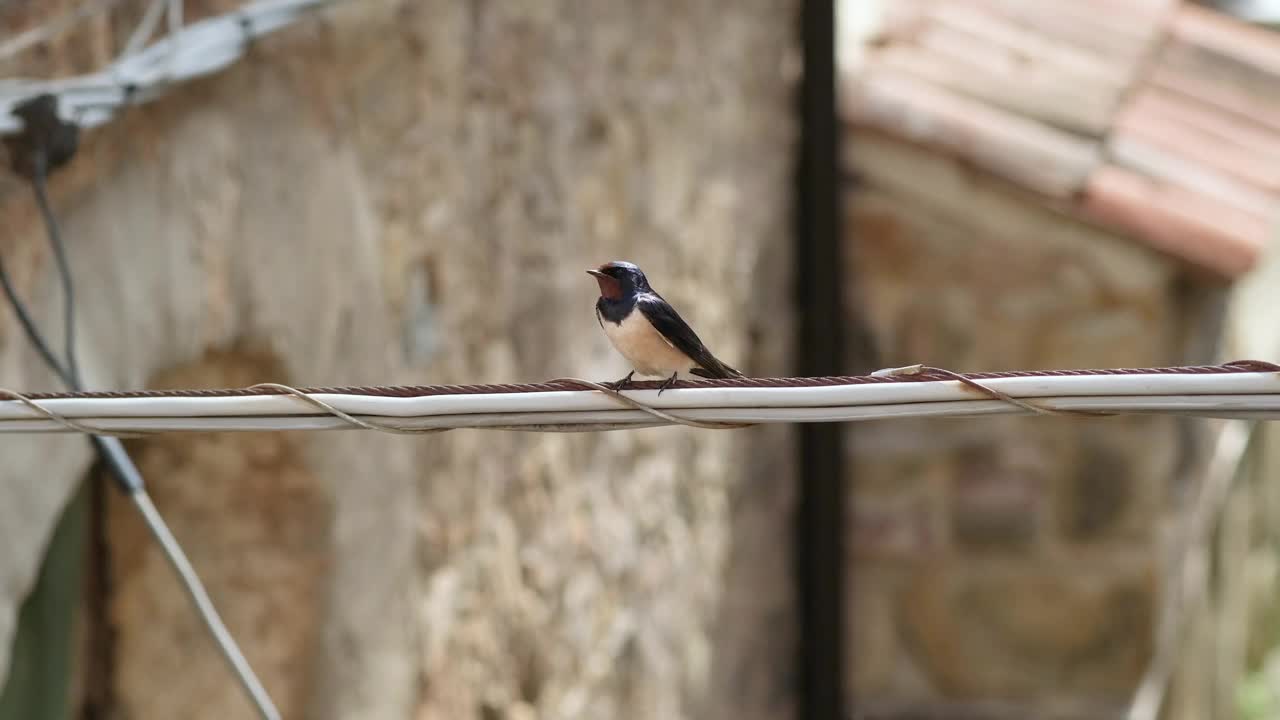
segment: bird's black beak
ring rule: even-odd
[[[589,269],[585,271],[589,274],[599,278],[602,277],[609,277],[604,273],[595,269]]]

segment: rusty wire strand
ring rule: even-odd
[[[555,383],[572,383],[582,385],[603,393],[623,404],[669,422],[704,429],[736,429],[750,426],[753,423],[721,423],[697,421],[673,415],[657,409],[626,396],[614,388],[597,382],[574,378],[560,378],[550,382]]]
[[[1031,371],[1010,371],[959,373],[921,365],[921,372],[895,375],[826,376],[814,377],[751,377],[724,379],[681,380],[671,385],[668,389],[822,387],[845,385],[933,382],[944,380],[975,381],[975,389],[984,388],[984,392],[994,399],[1002,400],[1001,394],[976,384],[982,381],[1008,378],[1146,375],[1181,375],[1280,372],[1280,365],[1254,360],[1240,360],[1219,365]],[[305,394],[330,394],[404,398],[452,395],[558,392],[596,388],[583,384],[589,382],[570,377],[537,383],[430,385],[332,386],[291,388]],[[260,395],[283,395],[291,392],[264,384],[241,388],[62,392],[42,392],[24,393],[31,400],[74,399],[103,399],[213,397],[246,397]],[[629,387],[636,390],[657,389],[663,384],[659,381],[633,381]]]
[[[1096,417],[1111,416],[1115,414],[1100,411],[1055,409],[1018,399],[1000,391],[982,384],[964,375],[945,369],[923,365],[913,365],[904,367],[879,370],[872,374],[876,377],[908,377],[924,374],[941,375],[960,383],[994,399],[999,400],[1039,415],[1066,416],[1092,416]]]
[[[308,404],[343,420],[359,428],[397,434],[427,434],[443,432],[452,428],[402,428],[383,423],[363,420],[355,417],[301,390],[287,385],[276,383],[260,383],[252,386],[248,389],[267,388],[276,389],[301,400]]]
[[[7,398],[21,403],[35,412],[60,425],[72,430],[86,434],[95,435],[111,435],[119,437],[129,437],[129,435],[110,433],[80,422],[72,420],[48,408],[33,400],[28,396],[9,390],[0,388],[0,395]]]

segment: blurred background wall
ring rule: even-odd
[[[233,69],[134,110],[92,135],[52,186],[78,278],[82,360],[90,387],[226,386],[270,380],[299,384],[515,382],[566,376],[614,378],[626,373],[592,317],[597,290],[583,269],[620,257],[638,262],[723,358],[759,374],[786,373],[790,343],[787,292],[794,89],[799,78],[794,3],[572,3],[368,1],[340,4],[258,45]],[[286,716],[323,718],[774,717],[787,711],[791,637],[784,532],[789,490],[786,429],[730,434],[672,429],[584,436],[462,432],[416,439],[361,433],[163,437],[131,444],[164,512]],[[84,562],[106,576],[105,599],[79,613],[84,638],[105,621],[111,633],[87,651],[86,695],[132,717],[244,718],[250,711],[127,504],[109,499],[101,541]],[[4,438],[0,522],[0,666],[9,667],[16,613],[34,582],[57,515],[91,466],[83,438]],[[114,55],[148,3],[122,1],[6,67],[7,75],[49,75],[94,69]],[[0,250],[43,322],[59,313],[52,268],[27,190],[7,179]],[[7,312],[0,314],[0,372],[7,387],[54,387]],[[10,32],[62,18],[81,2],[0,4]],[[232,9],[236,2],[187,2],[186,21]]]
[[[1275,307],[1270,296],[1231,302],[1235,287],[1254,281],[1274,235],[1280,131],[1274,98],[1280,82],[1280,39],[1192,3],[1163,0],[1103,0],[1068,3],[1003,0],[842,2],[842,114],[847,126],[847,260],[858,289],[848,294],[849,311],[865,314],[886,367],[923,363],[959,370],[1064,369],[1210,363],[1243,357],[1273,359],[1280,348],[1265,344]],[[1245,547],[1268,547],[1274,479],[1236,483],[1231,514],[1207,540],[1216,570],[1183,576],[1184,523],[1222,478],[1208,468],[1219,438],[1217,424],[1154,418],[1039,418],[871,423],[850,430],[853,673],[849,688],[857,704],[879,717],[1148,717],[1125,714],[1141,682],[1160,688],[1167,717],[1235,717],[1242,670],[1261,656],[1241,639],[1265,631],[1273,549],[1250,556]],[[1151,676],[1155,656],[1178,667],[1171,689]],[[1179,603],[1186,584],[1200,589],[1202,601]],[[1172,607],[1177,630],[1163,640]]]

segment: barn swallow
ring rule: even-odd
[[[615,349],[631,363],[634,370],[612,385],[617,389],[626,388],[634,374],[668,377],[659,389],[659,393],[672,385],[681,373],[704,378],[725,378],[742,377],[741,373],[716,358],[674,308],[650,286],[643,272],[630,262],[616,261],[585,271],[596,278],[601,294],[596,304],[596,318]]]

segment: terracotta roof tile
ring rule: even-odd
[[[872,127],[887,128],[907,139],[931,146],[963,158],[984,169],[1052,197],[1066,198],[1077,192],[1100,160],[1100,144],[1060,130],[903,74],[885,71],[850,81],[842,98],[846,118]]]
[[[1185,3],[1174,15],[1168,29],[1171,39],[1237,60],[1274,76],[1280,76],[1280,44],[1274,32],[1255,27],[1197,5]]]
[[[1206,118],[1195,115],[1199,109],[1189,102],[1170,99],[1156,91],[1135,99],[1117,115],[1108,142],[1114,157],[1119,147],[1141,146],[1149,149],[1148,154],[1167,158],[1172,162],[1147,166],[1124,161],[1135,169],[1165,180],[1178,181],[1239,207],[1265,214],[1274,204],[1280,189],[1280,135],[1261,133],[1229,118],[1218,117],[1216,123],[1203,122]]]
[[[883,34],[870,44],[864,65],[843,84],[842,108],[848,122],[942,151],[1041,195],[1044,202],[1073,211],[1190,262],[1228,276],[1248,271],[1266,241],[1280,198],[1280,36],[1244,25],[1219,14],[1175,0],[893,0]]]
[[[1157,181],[1137,173],[1113,166],[1105,166],[1093,174],[1082,196],[1082,209],[1086,215],[1104,224],[1124,229],[1145,240],[1154,247],[1226,278],[1236,277],[1252,268],[1270,232],[1269,225],[1251,214],[1243,213],[1195,192]]]
[[[1236,120],[1245,119],[1263,127],[1267,132],[1280,133],[1280,98],[1274,99],[1259,96],[1247,90],[1216,81],[1212,78],[1191,76],[1167,66],[1161,66],[1153,69],[1148,78],[1148,86],[1186,97],[1211,106],[1224,117]]]
[[[1165,14],[1176,4],[1176,0],[1129,1],[1125,0],[1075,0],[1068,2],[1033,0],[967,0],[968,4],[981,5],[988,13],[996,14],[1037,32],[1050,34],[1062,41],[1102,58],[1118,59],[1124,62],[1132,61],[1143,53]]]
[[[1107,156],[1113,164],[1142,174],[1154,180],[1176,184],[1241,211],[1251,213],[1261,218],[1273,214],[1274,196],[1231,176],[1205,168],[1175,149],[1153,143],[1148,139],[1133,133],[1117,132],[1107,140]]]

